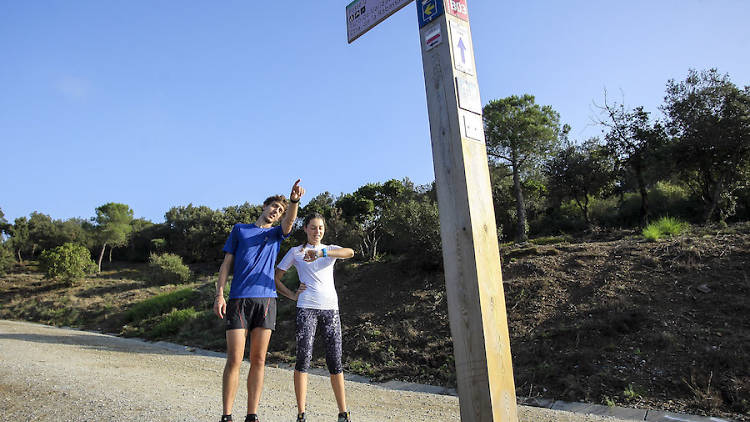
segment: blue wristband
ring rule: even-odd
[[[328,249],[324,248],[322,250],[323,257],[327,257],[328,253],[327,255],[327,250]]]

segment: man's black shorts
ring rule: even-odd
[[[276,322],[276,298],[238,298],[229,300],[227,304],[226,321],[226,330],[239,329],[244,329],[251,330],[258,327],[274,330]]]

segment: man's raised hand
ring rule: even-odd
[[[301,179],[297,179],[292,188],[290,196],[290,200],[293,202],[298,202],[305,192],[305,190],[303,187],[299,186]]]

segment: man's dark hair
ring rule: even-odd
[[[288,202],[287,198],[283,195],[275,195],[267,198],[263,203],[263,207],[265,207],[270,204],[274,202],[278,202],[282,204],[285,210],[288,208]]]

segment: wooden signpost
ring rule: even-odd
[[[418,16],[439,211],[450,325],[453,340],[461,418],[465,422],[517,422],[517,409],[497,235],[484,136],[481,104],[466,0],[415,0]],[[388,4],[392,7],[380,7],[380,15],[393,13],[405,4],[403,0],[356,0],[347,7],[347,24],[356,23],[358,18],[350,19],[350,12],[365,4],[364,13],[375,4]],[[379,22],[386,18],[376,14],[367,18]],[[364,34],[365,30],[355,34],[354,38]],[[348,32],[351,41],[353,32]]]

